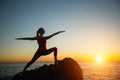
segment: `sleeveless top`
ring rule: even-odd
[[[46,49],[46,39],[44,37],[42,38],[39,37],[37,41],[39,46],[39,50],[41,51],[45,51]]]

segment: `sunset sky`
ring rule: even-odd
[[[36,36],[36,31],[41,27],[45,28],[46,31],[45,36],[51,34],[60,30],[65,30],[66,32],[55,36],[47,41],[47,48],[56,47],[58,48],[58,59],[62,59],[66,57],[71,57],[79,61],[92,61],[96,58],[100,56],[105,60],[108,61],[116,61],[120,60],[120,0],[0,0],[0,62],[17,62],[30,61],[36,51],[38,47],[37,43],[38,42],[34,41],[15,40],[15,38],[22,37],[32,37]],[[54,61],[53,54],[49,54],[51,55],[44,56],[39,58],[38,61]]]

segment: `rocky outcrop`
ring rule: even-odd
[[[28,71],[24,72],[21,76],[21,73],[16,74],[11,80],[83,80],[83,74],[81,69],[78,63],[74,60],[70,58],[66,58],[64,59],[58,63],[57,64],[43,65],[43,66],[33,70]]]

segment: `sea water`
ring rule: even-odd
[[[120,62],[79,62],[79,64],[80,64],[83,71],[83,74],[84,80],[120,80]]]
[[[82,68],[84,80],[120,80],[120,62],[78,62],[81,68]],[[11,78],[17,73],[18,73],[23,70],[23,69],[27,63],[23,62],[19,62],[15,63],[16,62],[12,63],[0,63],[0,80],[10,80],[10,78]],[[37,62],[33,64],[28,68],[30,69],[28,70],[37,68],[45,64],[54,64],[52,63],[45,63],[41,62]]]

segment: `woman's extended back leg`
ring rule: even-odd
[[[24,71],[33,63],[41,56],[39,52],[37,51],[33,57],[30,62],[29,61],[23,70]]]

